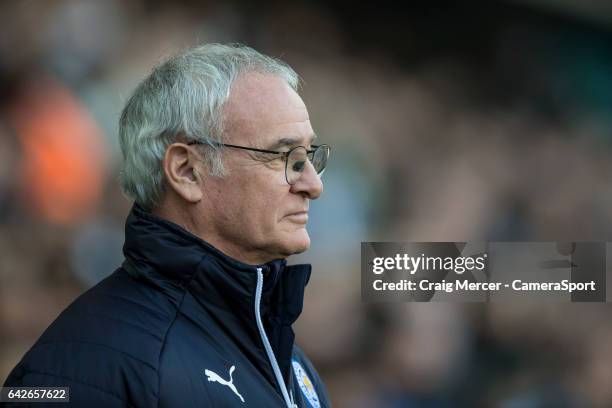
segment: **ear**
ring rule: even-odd
[[[173,143],[167,149],[163,159],[163,168],[168,188],[172,189],[176,194],[189,203],[196,203],[203,199],[203,195],[201,187],[202,180],[196,165],[199,161],[196,159],[188,146],[182,143]]]

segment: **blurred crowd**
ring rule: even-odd
[[[0,272],[0,382],[57,314],[83,291],[111,273],[122,262],[123,224],[131,206],[117,185],[121,160],[117,137],[118,112],[134,87],[158,61],[178,50],[202,42],[240,42],[287,61],[304,79],[301,92],[320,140],[332,145],[331,161],[324,176],[325,194],[311,206],[310,230],[313,248],[290,261],[313,263],[313,275],[307,289],[304,312],[296,327],[297,341],[316,364],[336,407],[428,408],[465,407],[535,408],[611,407],[612,398],[612,309],[606,304],[447,304],[443,303],[365,304],[360,299],[360,241],[556,241],[589,240],[612,241],[612,228],[612,25],[603,10],[596,19],[534,5],[550,2],[476,2],[471,5],[444,4],[420,6],[401,12],[385,2],[377,9],[340,2],[313,2],[129,1],[55,0],[46,2],[21,1],[0,3]]]

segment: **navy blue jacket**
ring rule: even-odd
[[[294,333],[291,326],[301,312],[305,286],[310,278],[310,265],[287,266],[284,259],[257,266],[248,265],[230,258],[200,239],[174,224],[156,217],[135,204],[126,222],[125,261],[117,271],[82,295],[61,314],[26,354],[6,380],[5,386],[69,386],[71,405],[87,407],[302,407],[313,408],[330,406],[323,383],[305,355],[294,343]]]

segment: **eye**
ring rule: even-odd
[[[298,172],[302,172],[304,168],[305,164],[305,161],[295,161],[292,166],[292,170]]]

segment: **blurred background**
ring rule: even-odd
[[[321,140],[333,146],[332,160],[326,172],[324,197],[311,205],[311,250],[291,261],[314,264],[304,312],[297,325],[297,342],[306,350],[325,381],[335,407],[429,408],[448,407],[554,408],[612,407],[612,310],[608,304],[363,304],[360,299],[360,241],[612,240],[612,4],[608,1],[529,0],[511,1],[433,2],[401,9],[390,0],[363,3],[343,1],[153,1],[23,0],[0,3],[0,382],[58,313],[81,293],[114,270],[122,262],[123,224],[132,204],[119,191],[118,115],[127,97],[152,66],[178,50],[202,42],[240,42],[289,62],[303,78],[302,94]]]

